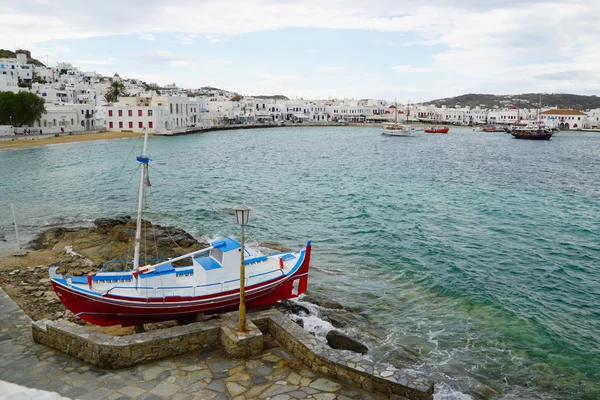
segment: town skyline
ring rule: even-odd
[[[57,4],[43,1],[14,3],[4,11],[0,28],[0,48],[26,48],[51,67],[62,60],[109,77],[118,72],[124,78],[134,78],[163,85],[175,82],[181,87],[212,86],[249,95],[281,94],[291,98],[382,98],[407,97],[401,101],[421,102],[468,93],[486,93],[565,92],[587,95],[600,93],[600,32],[593,19],[600,9],[594,1],[579,1],[563,4],[546,1],[495,1],[484,5],[469,0],[454,2],[439,0],[424,5],[417,2],[380,1],[375,6],[356,1],[318,3],[314,1],[280,3],[268,0],[254,0],[243,2],[206,2],[199,4],[188,2],[167,6],[157,2],[144,2],[144,7],[113,2],[85,5],[69,1]]]

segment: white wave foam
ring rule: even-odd
[[[458,391],[452,388],[444,382],[439,382],[441,383],[437,383],[435,387],[434,400],[475,400],[472,396]]]

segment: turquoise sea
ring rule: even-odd
[[[561,132],[547,142],[516,140],[503,133],[485,133],[453,127],[448,135],[423,134],[407,138],[382,136],[376,127],[299,127],[217,132],[184,136],[150,138],[149,151],[151,162],[147,217],[155,223],[176,225],[200,236],[239,235],[231,207],[243,203],[253,208],[247,233],[250,243],[269,241],[296,248],[312,238],[314,244],[309,289],[326,294],[353,310],[352,334],[359,335],[372,348],[369,357],[426,373],[436,384],[436,399],[600,399],[600,138],[596,133]],[[95,217],[135,212],[138,179],[135,157],[141,150],[141,138],[0,151],[0,246],[4,249],[16,247],[10,205],[14,202],[23,242],[45,226],[89,224]],[[312,328],[326,322],[311,320]]]

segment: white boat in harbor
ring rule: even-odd
[[[396,105],[389,107],[394,108],[395,114],[395,122],[386,124],[382,129],[382,134],[390,136],[413,136],[413,133],[416,131],[415,128],[410,125],[404,124],[400,124],[398,121],[398,110]],[[408,112],[406,119],[408,122]]]

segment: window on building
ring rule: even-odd
[[[141,117],[142,115],[142,110],[140,110],[142,109],[138,110],[138,116]]]
[[[129,123],[129,128],[133,128],[133,123],[131,120]]]
[[[170,113],[173,113],[173,104],[170,104]]]
[[[150,129],[154,128],[153,127],[153,122],[151,121],[150,120],[149,124],[148,124]]]
[[[128,110],[128,116],[131,117],[133,113],[132,114],[132,110]]]
[[[122,110],[118,110],[118,116],[121,117],[122,117]]]
[[[109,128],[111,128],[112,130],[113,126],[113,122],[109,122]]]
[[[108,116],[111,117],[113,116],[113,114],[112,110],[109,110],[108,112]]]
[[[140,121],[138,125],[139,128],[143,128],[143,122]]]
[[[121,121],[119,121],[119,128],[123,128],[123,122]]]

